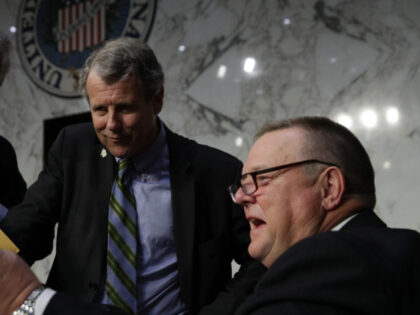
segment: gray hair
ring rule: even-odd
[[[10,68],[10,64],[9,55],[11,44],[9,39],[4,33],[0,32],[0,85],[1,85],[7,73]]]
[[[139,86],[145,94],[146,101],[150,101],[160,90],[163,86],[164,82],[164,76],[162,68],[151,48],[146,44],[134,38],[124,37],[107,41],[104,46],[92,53],[87,59],[81,73],[79,84],[83,94],[88,98],[86,90],[86,84],[89,74],[93,71],[101,77],[106,82],[111,84],[126,79],[130,74],[134,73],[137,79]]]
[[[376,201],[375,193],[374,170],[369,157],[366,151],[361,143],[353,133],[343,126],[325,117],[299,117],[296,118],[267,123],[261,129],[256,135],[256,139],[269,132],[296,127],[301,128],[306,131],[306,136],[304,140],[304,145],[302,153],[306,158],[323,160],[323,161],[339,165],[342,172],[345,178],[346,183],[345,194],[360,194],[369,198],[373,203],[372,208]]]

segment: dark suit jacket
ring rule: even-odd
[[[361,213],[344,226],[341,231],[324,233],[302,240],[290,248],[274,262],[257,285],[254,293],[238,310],[237,315],[250,314],[286,314],[290,315],[301,314],[382,314],[398,315],[411,314],[420,314],[420,235],[416,231],[400,229],[389,229],[372,211]]]
[[[0,203],[7,208],[9,208],[16,205],[22,201],[26,190],[26,184],[22,176],[19,171],[15,152],[12,146],[8,140],[1,136],[0,137],[0,174],[1,178],[0,185]]]
[[[10,211],[0,226],[19,247],[23,258],[29,263],[47,256],[52,250],[55,223],[59,223],[57,238],[56,255],[47,283],[51,288],[88,301],[94,301],[104,281],[106,261],[108,204],[116,169],[114,157],[108,152],[105,158],[100,154],[104,148],[97,138],[92,126],[92,123],[70,126],[62,130],[50,151],[47,164],[37,180],[28,190],[23,203]],[[215,299],[219,293],[218,302],[207,309],[209,313],[230,312],[254,286],[262,268],[252,260],[247,253],[249,227],[240,208],[232,204],[226,188],[240,176],[241,163],[235,158],[218,150],[202,145],[175,134],[166,129],[170,161],[170,171],[174,225],[174,234],[177,254],[181,293],[181,297],[193,314]],[[243,266],[235,281],[231,281],[231,261],[233,257]]]

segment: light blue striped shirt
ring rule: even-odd
[[[168,149],[165,128],[160,120],[160,130],[156,139],[147,150],[134,159],[134,164],[136,171],[132,179],[132,187],[136,198],[138,218],[138,227],[140,243],[138,267],[138,292],[140,292],[138,314],[187,314],[186,307],[179,297],[180,291],[177,266],[177,258],[175,249],[173,219],[171,201],[171,192]]]

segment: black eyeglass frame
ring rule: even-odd
[[[258,184],[256,178],[258,175],[287,168],[311,163],[318,163],[330,166],[340,167],[339,165],[332,163],[323,161],[316,159],[309,159],[306,160],[290,163],[269,168],[246,173],[242,175],[238,183],[230,185],[228,188],[230,194],[233,201],[236,203],[236,201],[234,197],[238,189],[241,188],[243,192],[247,195],[251,195],[258,190]],[[248,191],[246,187],[241,183],[244,178],[250,175],[253,181],[255,188],[253,191]]]

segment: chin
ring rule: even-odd
[[[108,149],[114,157],[123,158],[127,157],[128,153],[128,151],[123,149],[119,149],[111,148],[113,149]]]
[[[248,247],[248,252],[251,257],[255,259],[260,260],[261,256],[260,250],[257,248],[256,244],[253,244],[252,240]]]

